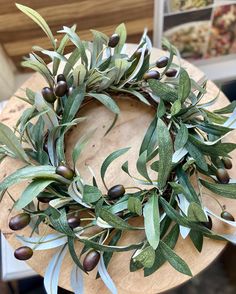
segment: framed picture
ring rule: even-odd
[[[207,66],[219,64],[222,72],[222,62],[229,65],[229,60],[234,62],[234,67],[231,62],[231,69],[225,68],[224,78],[226,72],[226,78],[236,78],[236,1],[204,0],[155,0],[154,27],[154,46],[160,47],[162,37],[166,38],[179,49],[181,56],[199,66]],[[214,76],[214,79],[221,79],[221,76]],[[214,71],[217,69],[214,66]]]

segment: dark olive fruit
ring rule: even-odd
[[[208,222],[201,222],[201,224],[205,227],[210,230],[212,229],[212,220],[210,216],[208,216]]]
[[[11,218],[9,222],[9,226],[11,230],[20,230],[26,227],[30,222],[31,218],[29,214],[27,213],[20,213]]]
[[[50,103],[54,103],[56,99],[56,95],[55,97],[53,90],[52,89],[48,87],[44,87],[41,92],[45,100]]]
[[[67,95],[70,96],[72,95],[74,89],[71,85],[71,87],[69,87]]]
[[[60,81],[65,81],[66,83],[66,79],[64,75],[63,74],[59,74],[57,77],[57,83]]]
[[[22,247],[17,248],[14,253],[15,258],[19,260],[27,260],[31,258],[33,254],[33,250],[30,247],[26,246],[22,246]]]
[[[74,177],[74,172],[70,167],[62,165],[58,166],[56,169],[56,173],[64,177],[65,178],[70,180],[71,179]]]
[[[54,198],[56,197],[51,194],[46,192],[42,192],[37,196],[37,200],[42,203],[49,203],[51,200],[56,199]]]
[[[136,56],[134,57],[140,57],[142,53],[142,48],[140,48],[136,51],[135,51],[134,55]],[[144,54],[145,57],[149,52],[149,51],[146,47]]]
[[[232,167],[232,162],[229,158],[225,157],[221,159],[223,160],[222,161],[223,163],[225,168],[227,169],[231,169]]]
[[[113,200],[119,198],[125,194],[125,189],[123,185],[116,185],[114,186],[109,189],[107,194],[108,194],[109,199]]]
[[[234,217],[233,216],[233,215],[226,211],[222,211],[221,215],[221,219],[222,218],[229,221],[235,221]]]
[[[115,33],[116,34],[114,34],[110,37],[108,42],[108,46],[112,48],[116,47],[118,43],[119,43],[120,37],[119,35]]]
[[[84,270],[88,272],[88,271],[92,271],[97,265],[100,259],[100,254],[99,252],[95,250],[90,250],[92,251],[88,252],[83,261],[83,266]]]
[[[60,97],[64,96],[67,92],[68,89],[67,84],[65,81],[60,81],[55,85],[55,89],[54,89],[56,96]]]
[[[79,216],[77,216],[73,215],[73,216],[68,217],[67,221],[69,226],[73,229],[79,226],[80,224],[80,220]]]
[[[167,77],[175,77],[177,73],[177,70],[173,68],[169,69],[168,69],[165,74]]]
[[[167,56],[163,56],[159,58],[156,62],[156,66],[159,68],[167,67],[165,66],[168,64],[169,58]]]
[[[219,182],[223,184],[227,184],[229,182],[230,178],[228,172],[223,168],[218,168],[216,171],[216,176]]]
[[[155,70],[152,70],[147,72],[143,75],[143,79],[145,80],[152,79],[160,79],[160,74],[159,72]]]

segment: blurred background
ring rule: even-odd
[[[61,38],[57,31],[61,29],[62,25],[70,26],[76,23],[80,37],[87,40],[91,39],[90,29],[95,29],[111,35],[118,23],[125,22],[128,32],[128,42],[133,43],[138,42],[145,27],[149,29],[149,35],[153,42],[155,47],[160,47],[160,41],[163,36],[167,38],[180,50],[181,56],[196,64],[206,75],[218,85],[231,101],[236,98],[236,1],[218,0],[121,0],[117,1],[105,0],[69,0],[65,1],[59,0],[19,0],[20,3],[37,10],[47,21],[57,39]],[[50,50],[50,44],[42,30],[15,7],[15,0],[0,0],[0,109],[14,93],[32,73],[21,67],[22,58],[30,52],[33,45],[37,45]],[[208,294],[215,293],[236,294],[236,276],[235,272],[236,256],[236,248],[230,244],[217,260],[204,271],[187,283],[168,292],[168,294],[193,294],[202,292]],[[24,262],[16,261],[13,256],[13,251],[6,242],[5,238],[1,235],[1,259],[0,268],[1,272],[0,289],[0,294],[44,294],[42,278],[38,277]],[[72,49],[72,44],[66,48],[66,53]],[[67,293],[60,289],[59,293]]]

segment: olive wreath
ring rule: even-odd
[[[83,272],[87,273],[97,267],[97,278],[101,278],[112,293],[117,293],[116,287],[106,270],[114,252],[134,251],[129,263],[131,272],[143,269],[145,277],[157,271],[167,260],[178,272],[192,276],[191,272],[186,262],[173,251],[180,234],[184,239],[188,235],[198,251],[202,250],[204,237],[235,242],[235,235],[215,233],[212,229],[212,216],[232,226],[236,226],[234,218],[216,198],[222,212],[220,217],[202,204],[202,186],[223,197],[236,198],[236,185],[226,170],[233,168],[229,153],[236,148],[235,143],[222,143],[223,138],[236,127],[235,101],[223,108],[212,112],[206,109],[217,100],[218,96],[205,103],[200,103],[206,92],[206,81],[196,82],[181,65],[177,49],[166,40],[163,40],[163,48],[169,52],[154,63],[150,63],[151,43],[145,31],[135,52],[130,57],[125,53],[126,29],[124,24],[119,25],[111,37],[92,29],[93,41],[82,41],[76,33],[76,26],[64,27],[59,33],[65,34],[59,43],[54,38],[50,29],[44,19],[35,11],[25,6],[17,4],[18,8],[37,23],[48,36],[53,47],[52,52],[36,46],[33,51],[21,64],[38,72],[43,76],[48,85],[36,93],[29,89],[25,91],[26,97],[18,97],[31,105],[21,114],[14,131],[0,122],[1,160],[8,156],[19,159],[26,165],[7,177],[0,184],[0,190],[3,197],[9,187],[22,181],[30,181],[17,201],[7,192],[14,202],[13,209],[24,211],[10,218],[9,227],[13,230],[20,230],[30,224],[32,231],[30,237],[17,235],[17,239],[22,242],[23,246],[15,250],[15,257],[20,260],[26,260],[32,257],[34,250],[45,250],[59,247],[45,271],[45,287],[48,293],[56,293],[60,268],[65,254],[69,252],[74,262],[74,266],[71,272],[71,287],[75,293],[83,293]],[[105,195],[101,192],[91,166],[92,183],[88,184],[81,177],[75,165],[83,149],[93,133],[84,134],[75,146],[72,153],[74,168],[69,167],[66,161],[64,150],[65,134],[74,126],[83,121],[79,111],[84,104],[95,98],[114,113],[114,120],[108,131],[111,131],[119,114],[119,108],[112,97],[122,92],[155,109],[155,115],[145,134],[140,149],[136,167],[142,179],[137,179],[130,174],[127,161],[121,166],[122,170],[137,183],[137,188],[129,191],[120,183],[112,187],[106,187],[105,176],[107,169],[114,160],[128,151],[128,148],[120,149],[108,155],[101,166],[101,178],[107,190]],[[142,242],[120,246],[119,241],[124,231],[130,230],[145,231],[145,238]],[[130,220],[137,217],[143,218],[143,227],[137,227],[130,224]],[[69,57],[63,55],[68,42],[72,42],[75,46]],[[46,64],[36,51],[51,58],[52,62],[52,71]],[[48,234],[40,230],[41,222],[53,229],[53,233]],[[154,181],[149,175],[149,167],[158,175]],[[97,229],[93,235],[86,235],[87,230],[92,227]],[[83,249],[79,253],[76,247],[77,243],[83,244]],[[59,64],[64,63],[63,72],[58,74]],[[190,178],[196,178],[197,188],[192,185]]]

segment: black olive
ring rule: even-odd
[[[212,220],[210,216],[208,216],[208,222],[201,222],[201,224],[205,227],[210,230],[212,229]]]
[[[168,69],[165,74],[167,77],[175,77],[177,73],[177,70],[173,68],[169,69]]]
[[[66,166],[62,165],[58,166],[56,169],[56,173],[64,177],[65,178],[70,180],[71,179],[74,177],[74,171],[70,168]]]
[[[14,253],[15,258],[19,260],[27,260],[31,258],[33,254],[33,250],[30,247],[26,246],[22,246],[22,247],[17,248]]]
[[[159,58],[156,62],[156,66],[159,68],[167,67],[165,66],[168,64],[169,58],[167,56],[163,56]]]
[[[74,216],[76,215],[72,216],[68,217],[68,218],[67,220],[70,227],[71,228],[73,229],[74,228],[78,227],[80,224],[80,220],[79,216]]]
[[[69,87],[67,95],[70,96],[72,95],[74,89],[71,85],[71,87]]]
[[[52,200],[56,198],[56,197],[49,193],[45,192],[41,192],[37,197],[37,200],[42,203],[48,203]]]
[[[56,99],[56,95],[55,97],[54,93],[52,89],[48,87],[45,87],[43,88],[41,94],[42,92],[43,97],[46,101],[50,103],[54,103]]]
[[[10,229],[13,230],[20,230],[26,227],[30,222],[31,218],[29,214],[27,213],[21,213],[17,215],[16,215],[10,219],[9,224]]]
[[[225,157],[223,158],[222,159],[223,163],[225,168],[227,169],[231,169],[232,167],[232,162],[229,158]]]
[[[117,46],[120,40],[120,36],[118,34],[114,34],[109,38],[108,45],[109,47],[113,48]]]
[[[229,182],[230,178],[228,172],[223,168],[218,168],[216,171],[216,176],[219,182],[223,184],[227,184]]]
[[[151,70],[151,71],[146,72],[143,77],[144,80],[153,79],[160,79],[160,74],[159,72],[155,70]]]
[[[125,194],[125,189],[123,185],[116,185],[112,187],[108,190],[108,193],[107,193],[110,200],[113,200],[119,198]]]
[[[139,58],[141,56],[142,52],[142,48],[138,48],[140,49],[136,50],[134,54],[136,58]],[[146,47],[144,54],[145,57],[149,52],[149,51]]]
[[[65,74],[59,74],[57,77],[57,83],[60,81],[65,81],[66,83],[66,79],[64,75]]]
[[[226,211],[222,211],[221,215],[221,219],[222,218],[229,221],[235,221],[234,217],[233,216],[233,215]]]
[[[100,259],[100,254],[99,252],[95,250],[90,250],[92,251],[88,252],[83,261],[83,267],[86,272],[91,271],[96,267]]]
[[[60,97],[64,96],[67,92],[68,88],[67,87],[67,83],[64,81],[60,81],[55,85],[55,89],[54,89],[56,96]]]

